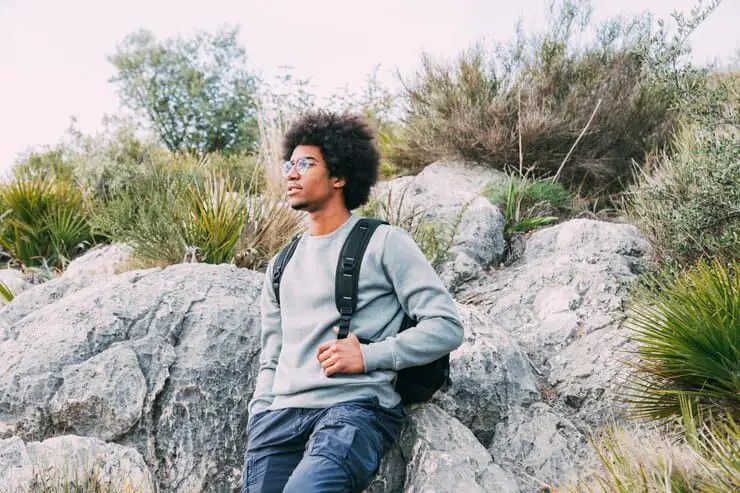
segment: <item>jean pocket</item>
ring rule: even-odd
[[[325,457],[333,461],[350,474],[355,491],[360,486],[365,487],[379,468],[382,452],[382,447],[378,441],[378,438],[372,430],[361,429],[356,426],[343,422],[322,424],[316,429],[310,441],[308,451],[310,455]]]
[[[343,465],[355,440],[358,431],[357,427],[349,424],[340,422],[341,423],[325,423],[320,425],[314,432],[310,440],[310,444],[308,450],[310,455],[320,455],[331,459]]]

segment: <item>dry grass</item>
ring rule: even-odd
[[[699,429],[685,428],[681,425],[670,430],[638,426],[631,430],[611,424],[593,444],[601,466],[593,470],[583,472],[575,484],[563,487],[560,491],[587,493],[672,493],[695,492],[717,493],[735,491],[740,487],[740,428],[733,422],[706,424]]]
[[[289,207],[285,193],[284,179],[280,173],[280,164],[282,160],[281,139],[290,124],[288,119],[264,110],[258,114],[258,125],[260,137],[260,149],[258,161],[261,165],[259,171],[263,185],[260,191],[249,190],[248,196],[248,210],[246,222],[236,248],[235,262],[237,266],[261,270],[266,267],[272,257],[294,236],[304,231],[306,226],[304,218],[302,214]]]

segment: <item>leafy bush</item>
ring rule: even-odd
[[[186,244],[182,233],[180,220],[184,214],[183,198],[187,189],[186,178],[172,171],[162,169],[135,176],[126,187],[118,190],[106,201],[98,199],[91,222],[96,231],[114,241],[126,243],[132,246],[135,256],[144,266],[165,265],[181,262],[185,254]]]
[[[631,412],[635,417],[662,420],[681,414],[681,400],[686,399],[694,409],[702,412],[739,414],[740,408],[740,270],[737,261],[727,264],[716,260],[710,263],[702,262],[685,273],[667,274],[659,278],[653,275],[635,289],[626,324],[638,346],[636,350],[635,372],[625,390],[626,400],[634,405]]]
[[[629,21],[612,19],[596,28],[597,41],[579,48],[575,41],[591,26],[589,2],[564,1],[550,12],[550,23],[545,33],[529,37],[520,32],[513,43],[490,50],[479,44],[450,61],[437,60],[425,55],[422,59],[422,68],[404,81],[407,126],[399,144],[397,165],[418,168],[440,157],[456,155],[504,170],[516,162],[522,152],[538,178],[553,176],[562,166],[561,179],[572,189],[578,188],[585,194],[622,190],[631,178],[632,160],[642,160],[646,153],[666,142],[675,125],[676,88],[667,83],[683,65],[685,36],[673,43],[662,30],[653,34],[651,18],[645,16]]]
[[[142,267],[152,265],[163,266],[181,262],[186,259],[197,262],[218,263],[230,262],[234,255],[234,248],[243,228],[246,215],[245,195],[232,189],[229,178],[194,168],[162,168],[153,170],[140,176],[105,203],[101,204],[93,220],[94,226],[111,239],[129,244],[134,248],[134,255],[140,262]]]
[[[81,192],[68,182],[57,180],[53,175],[39,176],[17,177],[6,183],[0,184],[0,201],[5,209],[0,217],[0,245],[4,249],[3,254],[23,268],[43,265],[63,270],[72,259],[93,244],[94,240],[89,221],[88,209]]]
[[[45,176],[50,174],[61,181],[73,182],[75,169],[69,158],[66,154],[66,150],[62,147],[57,147],[31,153],[12,168],[12,174],[18,178],[24,178],[34,176]]]
[[[636,182],[627,193],[627,210],[650,241],[659,258],[668,263],[690,265],[699,259],[713,257],[731,259],[740,257],[740,122],[737,117],[740,74],[729,74],[712,82],[713,87],[699,93],[700,99],[688,93],[684,99],[690,120],[676,136],[672,154],[663,153],[654,166],[639,170]]]
[[[96,136],[85,135],[75,128],[69,129],[70,141],[68,148],[69,158],[74,170],[76,180],[85,193],[103,201],[109,200],[122,190],[130,186],[141,176],[153,168],[165,167],[174,159],[172,155],[155,143],[141,140],[136,135],[137,127],[129,122],[113,121],[107,122],[107,128]]]

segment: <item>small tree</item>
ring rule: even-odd
[[[245,50],[237,43],[238,28],[214,33],[199,31],[190,39],[179,37],[158,41],[148,30],[140,30],[127,36],[114,54],[108,58],[118,72],[110,81],[118,86],[122,104],[145,117],[164,144],[172,151],[202,154],[215,151],[230,153],[254,148],[256,140],[256,77],[247,70]]]

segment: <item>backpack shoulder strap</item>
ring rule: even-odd
[[[345,242],[339,257],[336,273],[335,294],[335,302],[340,315],[340,322],[338,334],[338,339],[346,338],[349,332],[350,320],[357,307],[357,294],[359,278],[359,274],[363,256],[375,229],[382,224],[388,224],[387,222],[379,219],[361,218],[353,228]]]
[[[295,251],[296,248],[300,239],[300,235],[296,235],[289,244],[284,247],[279,253],[273,265],[272,276],[272,280],[273,288],[278,305],[280,304],[280,294],[279,287],[282,275],[285,267]]]

